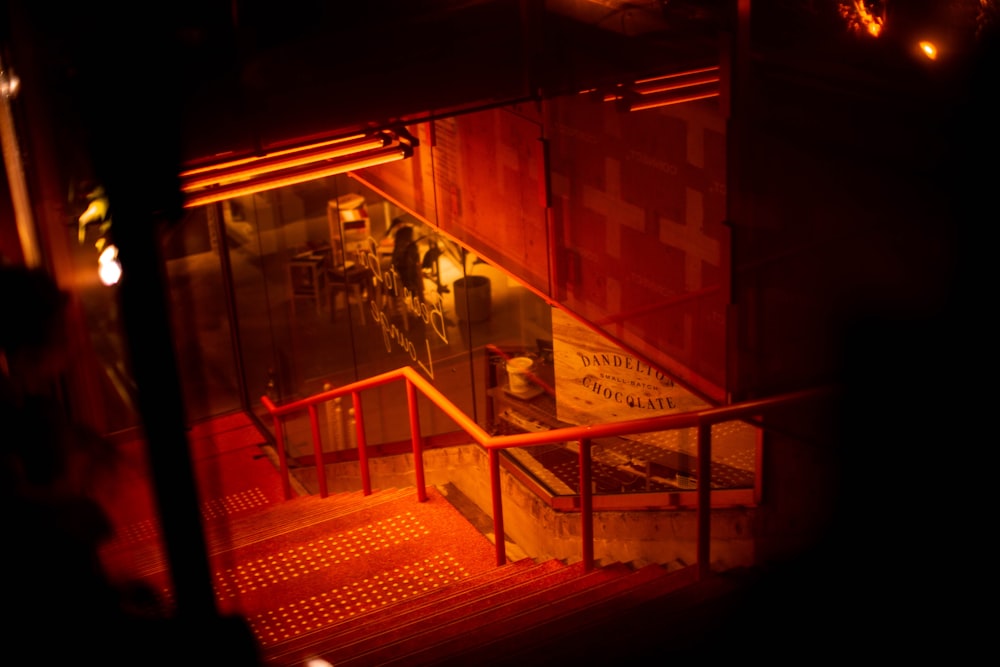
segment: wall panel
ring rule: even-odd
[[[549,133],[553,215],[557,245],[558,300],[568,308],[688,384],[720,400],[725,394],[725,315],[728,298],[729,233],[725,225],[725,126],[716,100],[623,114],[610,105],[579,96],[556,99],[547,105],[546,128]]]

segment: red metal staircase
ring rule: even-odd
[[[573,650],[589,632],[603,632],[629,618],[642,618],[644,606],[675,592],[693,588],[691,568],[672,571],[664,565],[607,564],[588,570],[583,564],[525,558],[498,567],[493,560],[493,544],[475,528],[435,488],[428,488],[428,500],[418,503],[416,489],[386,489],[367,495],[355,491],[323,497],[307,496],[211,517],[205,520],[215,590],[221,612],[243,616],[255,633],[264,665],[304,667],[309,659],[320,658],[339,667],[350,665],[513,664],[532,664],[532,658]],[[108,571],[117,577],[142,580],[171,600],[159,536],[147,534],[144,539],[114,541],[103,552]],[[359,543],[386,544],[365,554],[352,553]],[[373,582],[394,591],[391,598],[374,592]]]
[[[655,564],[636,568],[622,563],[613,563],[587,571],[581,563],[567,564],[553,559],[540,562],[527,558],[483,571],[432,590],[355,615],[263,648],[265,665],[303,666],[309,658],[321,658],[339,667],[351,665],[387,665],[480,664],[535,647],[539,648],[572,637],[583,629],[692,584],[690,570],[674,572]]]

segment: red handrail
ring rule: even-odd
[[[821,388],[679,414],[651,417],[619,422],[558,428],[546,431],[510,435],[492,436],[454,404],[426,379],[410,366],[401,368],[281,405],[276,405],[265,395],[260,399],[274,421],[279,464],[286,499],[292,498],[281,418],[304,410],[309,412],[321,497],[327,494],[321,440],[316,405],[352,393],[355,414],[359,460],[364,495],[371,494],[360,392],[400,380],[405,381],[413,447],[415,480],[419,502],[427,501],[423,464],[423,438],[420,432],[417,389],[474,441],[488,450],[489,458],[497,566],[506,564],[498,450],[571,441],[579,441],[582,556],[584,569],[594,568],[593,530],[593,491],[591,487],[591,443],[593,439],[683,428],[697,428],[698,458],[697,476],[700,481],[697,488],[697,580],[709,575],[710,551],[710,503],[711,425],[732,420],[756,420],[768,410],[827,395],[830,389]]]

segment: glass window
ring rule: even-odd
[[[168,284],[170,315],[179,377],[187,421],[194,422],[241,408],[241,385],[238,373],[228,310],[229,299],[227,277],[223,268],[214,209],[190,209],[176,226],[168,231],[161,240]]]

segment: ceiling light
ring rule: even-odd
[[[718,89],[699,92],[694,92],[683,95],[673,94],[655,96],[657,95],[644,96],[632,102],[626,100],[622,100],[620,105],[623,111],[639,111],[711,98],[720,96],[720,93]]]
[[[305,165],[328,159],[356,154],[365,151],[383,147],[389,144],[390,140],[385,134],[368,137],[363,136],[346,142],[329,143],[276,153],[253,159],[243,160],[221,166],[209,167],[182,172],[182,191],[192,192],[205,187],[243,180],[258,175],[266,174],[277,170]]]
[[[406,133],[404,138],[392,132],[379,132],[369,135],[358,135],[274,152],[260,156],[232,160],[219,164],[189,169],[181,173],[181,189],[185,196],[185,207],[190,208],[245,195],[295,184],[410,157],[415,140]]]
[[[714,65],[635,80],[635,82],[618,86],[611,92],[604,93],[601,100],[615,102],[622,111],[637,111],[720,96],[720,66]]]

